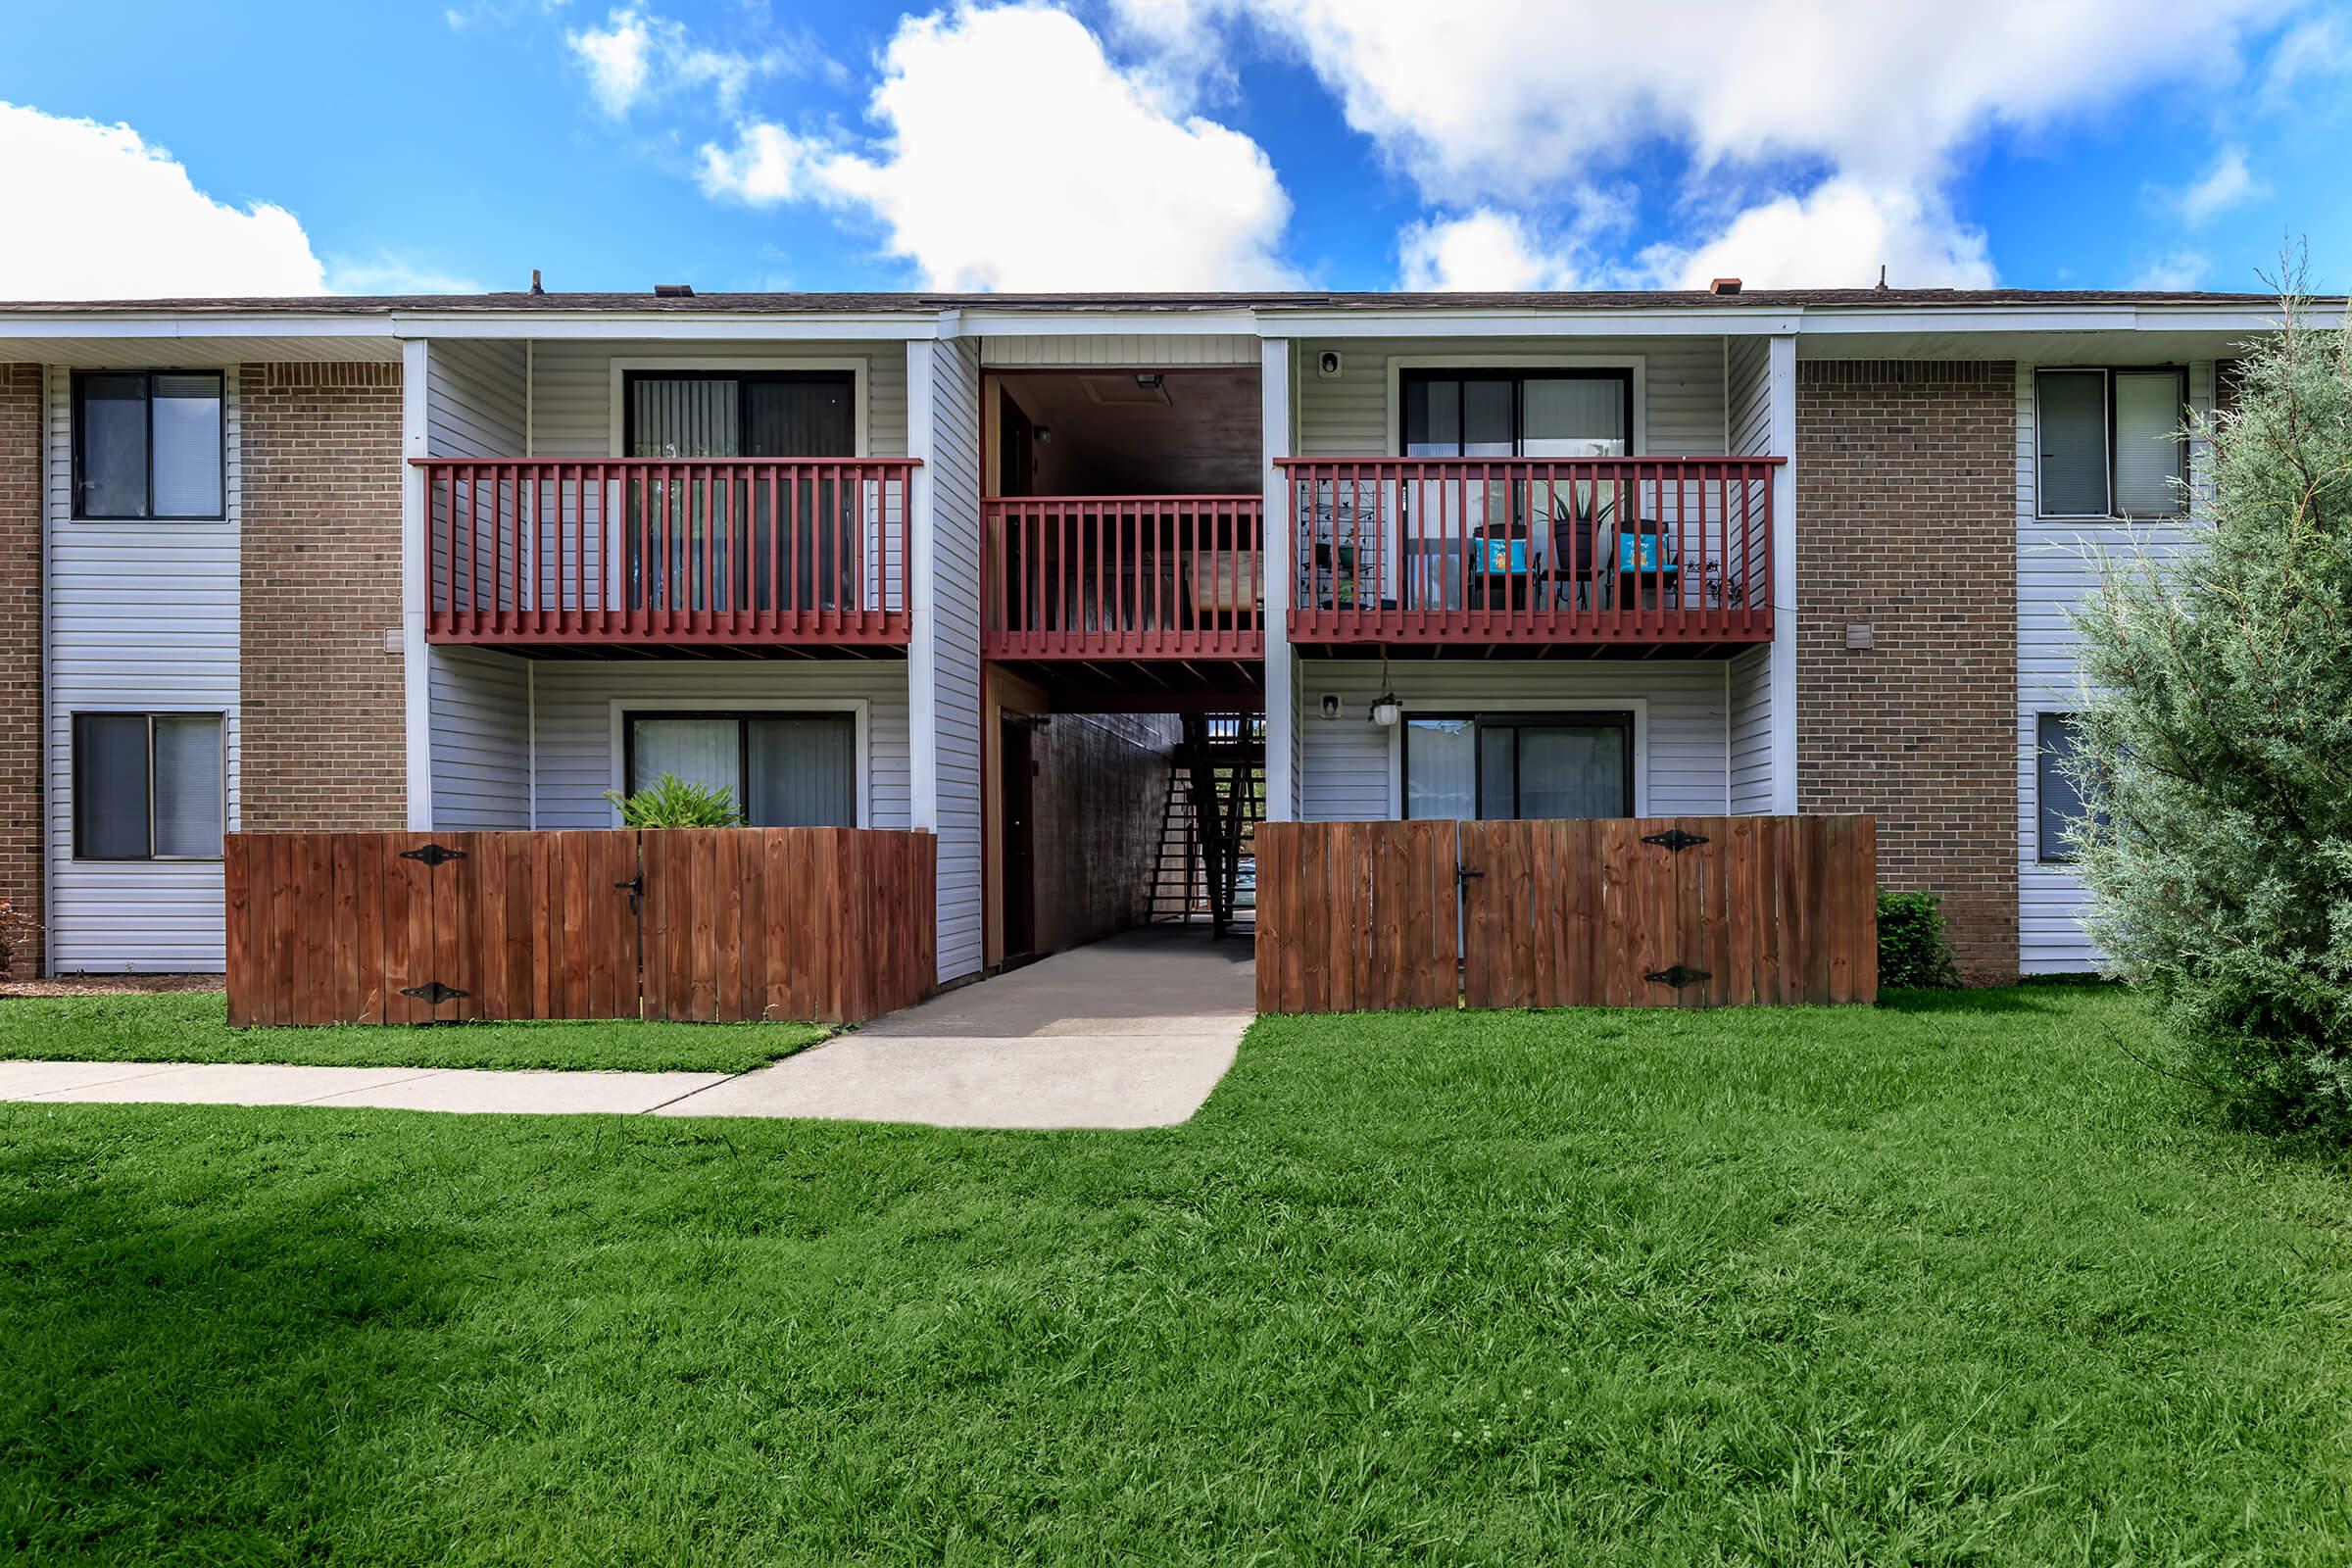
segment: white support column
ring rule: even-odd
[[[412,339],[402,343],[402,400],[403,419],[401,512],[402,644],[404,684],[407,824],[410,831],[428,831],[432,826],[431,719],[428,648],[426,641],[427,596],[429,574],[427,498],[423,472],[406,460],[430,456],[426,410],[429,347],[425,340]]]
[[[1796,501],[1796,345],[1794,335],[1783,334],[1770,339],[1768,360],[1771,393],[1771,454],[1788,460],[1773,471],[1772,597],[1774,623],[1770,677],[1771,703],[1772,812],[1791,815],[1798,810],[1797,770],[1797,531],[1799,523]]]
[[[1287,474],[1275,461],[1292,456],[1292,339],[1265,338],[1261,348],[1261,442],[1265,463],[1262,534],[1265,724],[1266,814],[1269,820],[1286,821],[1297,819],[1298,797],[1296,774],[1297,688],[1293,652],[1288,636],[1288,615],[1294,571],[1291,556],[1294,533],[1293,504]]]
[[[908,455],[920,461],[909,487],[908,574],[910,631],[907,668],[911,758],[910,814],[914,826],[937,834],[938,872],[936,889],[938,978],[944,982],[971,975],[983,966],[980,605],[981,572],[979,378],[977,344],[956,336],[955,319],[943,316],[937,337],[908,344]]]
[[[934,344],[927,338],[906,342],[906,452],[917,464],[908,482],[906,600],[910,629],[907,662],[910,761],[910,825],[916,830],[937,833],[939,826],[939,713],[936,677],[938,627],[934,612],[936,583],[936,534],[933,468],[935,454]]]

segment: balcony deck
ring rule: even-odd
[[[534,653],[612,656],[678,647],[709,655],[890,657],[908,641],[907,517],[913,460],[420,460],[429,532],[428,641]]]
[[[1639,658],[1666,651],[1714,657],[1772,640],[1773,474],[1783,458],[1642,458],[1622,459],[1304,459],[1280,461],[1289,485],[1294,571],[1288,633],[1302,652],[1344,656],[1377,649],[1402,656],[1438,657],[1467,648]]]

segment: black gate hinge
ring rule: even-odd
[[[450,848],[438,843],[429,843],[419,848],[399,852],[399,858],[416,860],[430,867],[450,861],[466,858],[466,852]]]
[[[418,986],[402,988],[400,994],[422,1001],[432,1005],[466,997],[469,993],[465,990],[448,986],[436,980]]]
[[[1643,836],[1641,842],[1667,848],[1670,852],[1679,853],[1684,849],[1706,844],[1710,841],[1703,835],[1690,833],[1679,827],[1667,831]]]
[[[1663,984],[1679,990],[1688,985],[1705,981],[1711,978],[1711,972],[1687,967],[1679,962],[1663,970],[1645,972],[1644,979],[1650,983]]]

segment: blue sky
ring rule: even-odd
[[[1690,1],[1663,25],[1654,7],[1464,0],[1447,7],[1339,0],[1113,0],[915,11],[883,5],[460,0],[414,6],[78,4],[13,16],[0,91],[0,193],[14,213],[44,212],[41,245],[0,251],[0,298],[521,286],[536,266],[554,288],[629,289],[685,279],[701,288],[1607,287],[1677,285],[1728,271],[1760,285],[1920,284],[2252,288],[2287,239],[2308,239],[2316,285],[2342,291],[2352,270],[2352,17],[2342,5],[2209,0],[2199,6],[1973,0],[1974,30],[1919,27],[1901,5]]]

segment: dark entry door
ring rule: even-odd
[[[1006,714],[1001,720],[1000,767],[1000,853],[1004,953],[1006,961],[1032,954],[1036,943],[1033,858],[1033,779],[1032,731],[1027,718]]]

